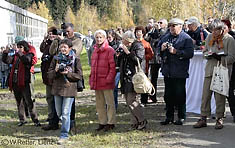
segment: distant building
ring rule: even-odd
[[[30,12],[26,10],[22,9],[17,6],[5,1],[6,0],[1,0],[0,5],[0,14],[1,18],[0,29],[0,38],[1,38],[0,42],[0,46],[5,46],[9,44],[13,44],[14,42],[14,38],[17,36],[24,36],[26,41],[30,42],[30,44],[31,44],[36,48],[38,57],[41,57],[41,54],[39,50],[40,43],[41,43],[44,37],[44,35],[47,31],[48,20],[44,18]]]

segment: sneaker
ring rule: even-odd
[[[111,130],[114,129],[115,125],[113,124],[107,124],[104,128],[105,133],[106,132]]]
[[[16,125],[21,126],[22,126],[28,122],[26,121],[21,121]]]
[[[59,129],[59,125],[47,125],[41,128],[46,131],[51,130],[55,130]]]
[[[165,121],[160,122],[161,125],[167,125],[171,123],[173,123],[173,119],[166,118]]]
[[[59,145],[61,145],[66,144],[68,139],[66,138],[60,138],[57,143]]]
[[[177,125],[183,125],[184,121],[184,119],[180,119],[180,118],[172,124]]]
[[[145,129],[147,124],[148,123],[146,119],[144,121],[140,122],[139,123],[137,129],[140,130]]]
[[[99,124],[99,126],[96,130],[96,131],[100,131],[105,128],[106,125]]]
[[[215,129],[222,129],[223,127],[223,119],[222,118],[218,118],[216,121]]]
[[[193,125],[194,128],[198,128],[207,127],[207,123],[206,119],[202,118],[198,120],[196,124]]]

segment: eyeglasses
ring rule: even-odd
[[[23,48],[23,46],[17,46],[17,48]]]
[[[163,22],[158,22],[158,24],[163,24]]]

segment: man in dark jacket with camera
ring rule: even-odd
[[[192,40],[189,35],[186,34],[182,29],[183,21],[177,18],[174,18],[169,21],[170,32],[165,35],[160,41],[157,48],[161,51],[162,63],[162,73],[164,77],[165,87],[165,91],[164,98],[166,105],[166,117],[165,121],[161,122],[161,125],[166,125],[170,123],[174,123],[176,125],[182,125],[184,120],[186,116],[185,114],[186,92],[185,86],[186,80],[189,76],[188,72],[190,60],[193,56],[193,45]],[[176,105],[178,108],[178,120],[174,122],[174,108]]]
[[[55,27],[50,27],[48,30],[47,34],[44,39],[40,46],[40,50],[43,54],[41,60],[42,61],[41,66],[42,76],[43,82],[46,86],[46,99],[48,106],[48,116],[47,120],[49,121],[49,124],[41,128],[44,130],[54,130],[59,129],[59,124],[58,126],[59,120],[59,119],[56,113],[55,106],[54,96],[51,94],[52,86],[52,82],[48,79],[48,75],[47,73],[51,62],[53,58],[53,55],[50,55],[49,50],[51,45],[53,41],[57,36],[56,34],[57,32],[57,28]]]

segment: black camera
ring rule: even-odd
[[[59,71],[62,72],[66,70],[64,69],[68,66],[71,66],[72,64],[72,57],[64,55],[65,54],[59,53],[58,56],[55,57],[58,62],[59,66]]]
[[[55,35],[59,35],[62,36],[60,35],[67,36],[67,34],[66,30],[62,29],[54,29],[53,31],[52,29],[52,34]]]
[[[119,48],[116,49],[116,52],[123,53],[125,51],[123,49],[119,47]]]
[[[50,55],[46,55],[42,56],[42,59],[40,59],[44,62],[48,61],[52,58],[51,57]]]
[[[8,56],[14,56],[16,52],[16,50],[12,48],[13,49],[9,49]]]
[[[60,63],[59,66],[59,72],[61,72],[65,71],[65,69],[67,65],[64,63]]]
[[[166,42],[166,45],[167,49],[173,45],[172,43]]]

